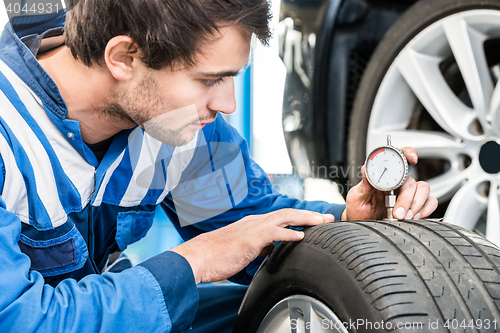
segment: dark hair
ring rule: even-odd
[[[142,60],[149,68],[158,69],[180,63],[186,66],[192,66],[204,42],[208,41],[223,26],[236,25],[245,32],[254,34],[265,46],[270,38],[269,22],[271,18],[270,6],[267,0],[79,0],[72,3],[67,15],[65,28],[66,42],[74,57],[90,67],[94,64],[99,64],[103,58],[106,45],[111,38],[122,35],[131,37],[144,54]]]

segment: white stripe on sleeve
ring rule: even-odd
[[[67,216],[59,199],[54,200],[54,198],[59,198],[54,175],[52,171],[52,167],[49,158],[45,149],[35,134],[7,98],[3,92],[0,92],[0,115],[7,123],[28,156],[31,166],[34,172],[36,187],[36,191],[50,218],[54,228],[63,224],[67,221]],[[26,105],[27,108],[41,107],[34,99],[33,102]]]
[[[27,192],[25,183],[22,175],[16,163],[15,158],[11,150],[9,145],[3,135],[0,134],[0,151],[5,167],[5,177],[2,195],[2,197],[6,205],[6,209],[18,216],[23,223],[29,224],[29,213]]]
[[[47,111],[43,108],[43,104],[33,91],[22,82],[10,68],[0,61],[0,70],[7,78],[15,89],[21,100],[44,133],[55,153],[66,175],[78,190],[81,200],[81,208],[83,209],[90,200],[94,189],[94,176],[95,168],[85,160],[83,156],[74,148],[63,133],[56,127],[47,114]]]

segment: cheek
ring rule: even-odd
[[[167,112],[173,112],[179,109],[188,108],[194,105],[200,117],[207,114],[207,106],[213,93],[213,89],[210,89],[201,82],[190,78],[178,77],[169,77],[169,81],[160,88],[154,96],[147,101],[148,105],[153,109],[156,115]],[[185,118],[188,118],[193,116],[192,112],[188,112]]]
[[[208,109],[208,105],[210,100],[210,95],[206,90],[202,89],[196,89],[194,88],[189,90],[185,90],[173,96],[169,99],[176,108],[182,108],[194,105],[199,115],[206,114]]]
[[[206,101],[208,101],[210,95],[210,91],[204,86],[200,84],[201,87],[196,86],[196,87],[191,86],[190,88],[185,89],[181,95],[184,100],[189,101],[193,104],[206,104]]]

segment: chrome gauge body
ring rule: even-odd
[[[390,138],[388,138],[388,145],[374,149],[368,156],[365,165],[366,176],[371,185],[378,190],[388,192],[399,188],[405,181],[408,175],[408,162],[402,151],[390,144]]]

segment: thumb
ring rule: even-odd
[[[357,193],[360,199],[362,200],[370,198],[372,195],[376,190],[369,182],[367,179],[365,170],[365,166],[362,166],[361,170],[362,180],[356,187],[357,187]]]

